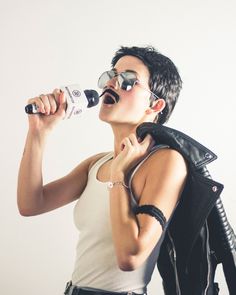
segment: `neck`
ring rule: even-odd
[[[113,131],[114,137],[114,157],[115,157],[120,153],[121,149],[121,143],[124,138],[129,136],[132,133],[136,134],[136,129],[138,125],[117,124],[112,124],[111,126]]]

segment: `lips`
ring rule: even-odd
[[[99,96],[101,97],[104,96],[103,101],[104,104],[113,104],[118,103],[119,99],[119,95],[111,89],[110,88],[106,88],[108,89],[105,89],[103,93]]]

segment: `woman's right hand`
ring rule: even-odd
[[[66,103],[65,94],[58,89],[55,89],[52,93],[44,95],[39,96],[28,100],[28,104],[36,103],[38,110],[41,114],[32,114],[28,115],[29,123],[29,129],[32,131],[42,132],[49,131],[65,116]]]

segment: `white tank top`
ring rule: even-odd
[[[132,291],[138,293],[146,293],[146,287],[150,280],[158,257],[161,243],[164,237],[164,233],[150,255],[144,263],[138,268],[132,271],[123,271],[118,267],[116,257],[115,250],[113,244],[110,220],[109,193],[106,182],[102,182],[97,179],[97,173],[100,166],[113,157],[113,153],[109,153],[96,162],[89,171],[87,186],[78,200],[74,209],[74,221],[79,233],[78,236],[78,241],[76,249],[76,259],[74,269],[72,276],[72,284],[80,287],[101,289],[116,292],[125,292]],[[131,196],[132,199],[131,206],[137,206],[136,200]],[[138,165],[140,166],[146,159],[146,158]],[[133,173],[136,173],[137,168]]]

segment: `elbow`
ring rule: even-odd
[[[32,216],[37,215],[35,211],[36,210],[31,209],[33,208],[28,207],[23,204],[20,204],[22,203],[18,201],[17,204],[19,214],[24,217],[28,217]]]
[[[137,269],[138,265],[136,260],[135,257],[125,257],[127,258],[119,259],[118,260],[118,265],[120,269],[120,270],[125,271],[135,271],[133,270]]]
[[[20,215],[24,217],[29,217],[35,215],[35,213],[34,215],[32,211],[31,213],[31,210],[24,208],[22,208],[22,207],[18,205],[18,210]]]
[[[41,203],[38,201],[36,204],[26,200],[28,200],[31,198],[28,198],[24,195],[22,195],[18,193],[17,196],[17,203],[18,211],[21,216],[26,217],[34,216],[40,214]]]
[[[125,253],[118,255],[117,256],[117,260],[119,268],[123,271],[133,271],[137,269],[145,260],[145,255],[141,255],[141,252],[138,251],[134,253]]]
[[[120,251],[116,253],[117,260],[118,264],[118,267],[123,271],[133,271],[139,268],[146,261],[152,250],[146,243],[139,241],[140,242],[136,243],[136,246],[131,249],[125,251],[125,249],[120,249]]]
[[[20,215],[25,217],[30,216],[31,216],[30,212],[29,208],[28,210],[25,206],[23,206],[22,202],[20,202],[20,199],[18,194],[17,203],[18,211]]]

